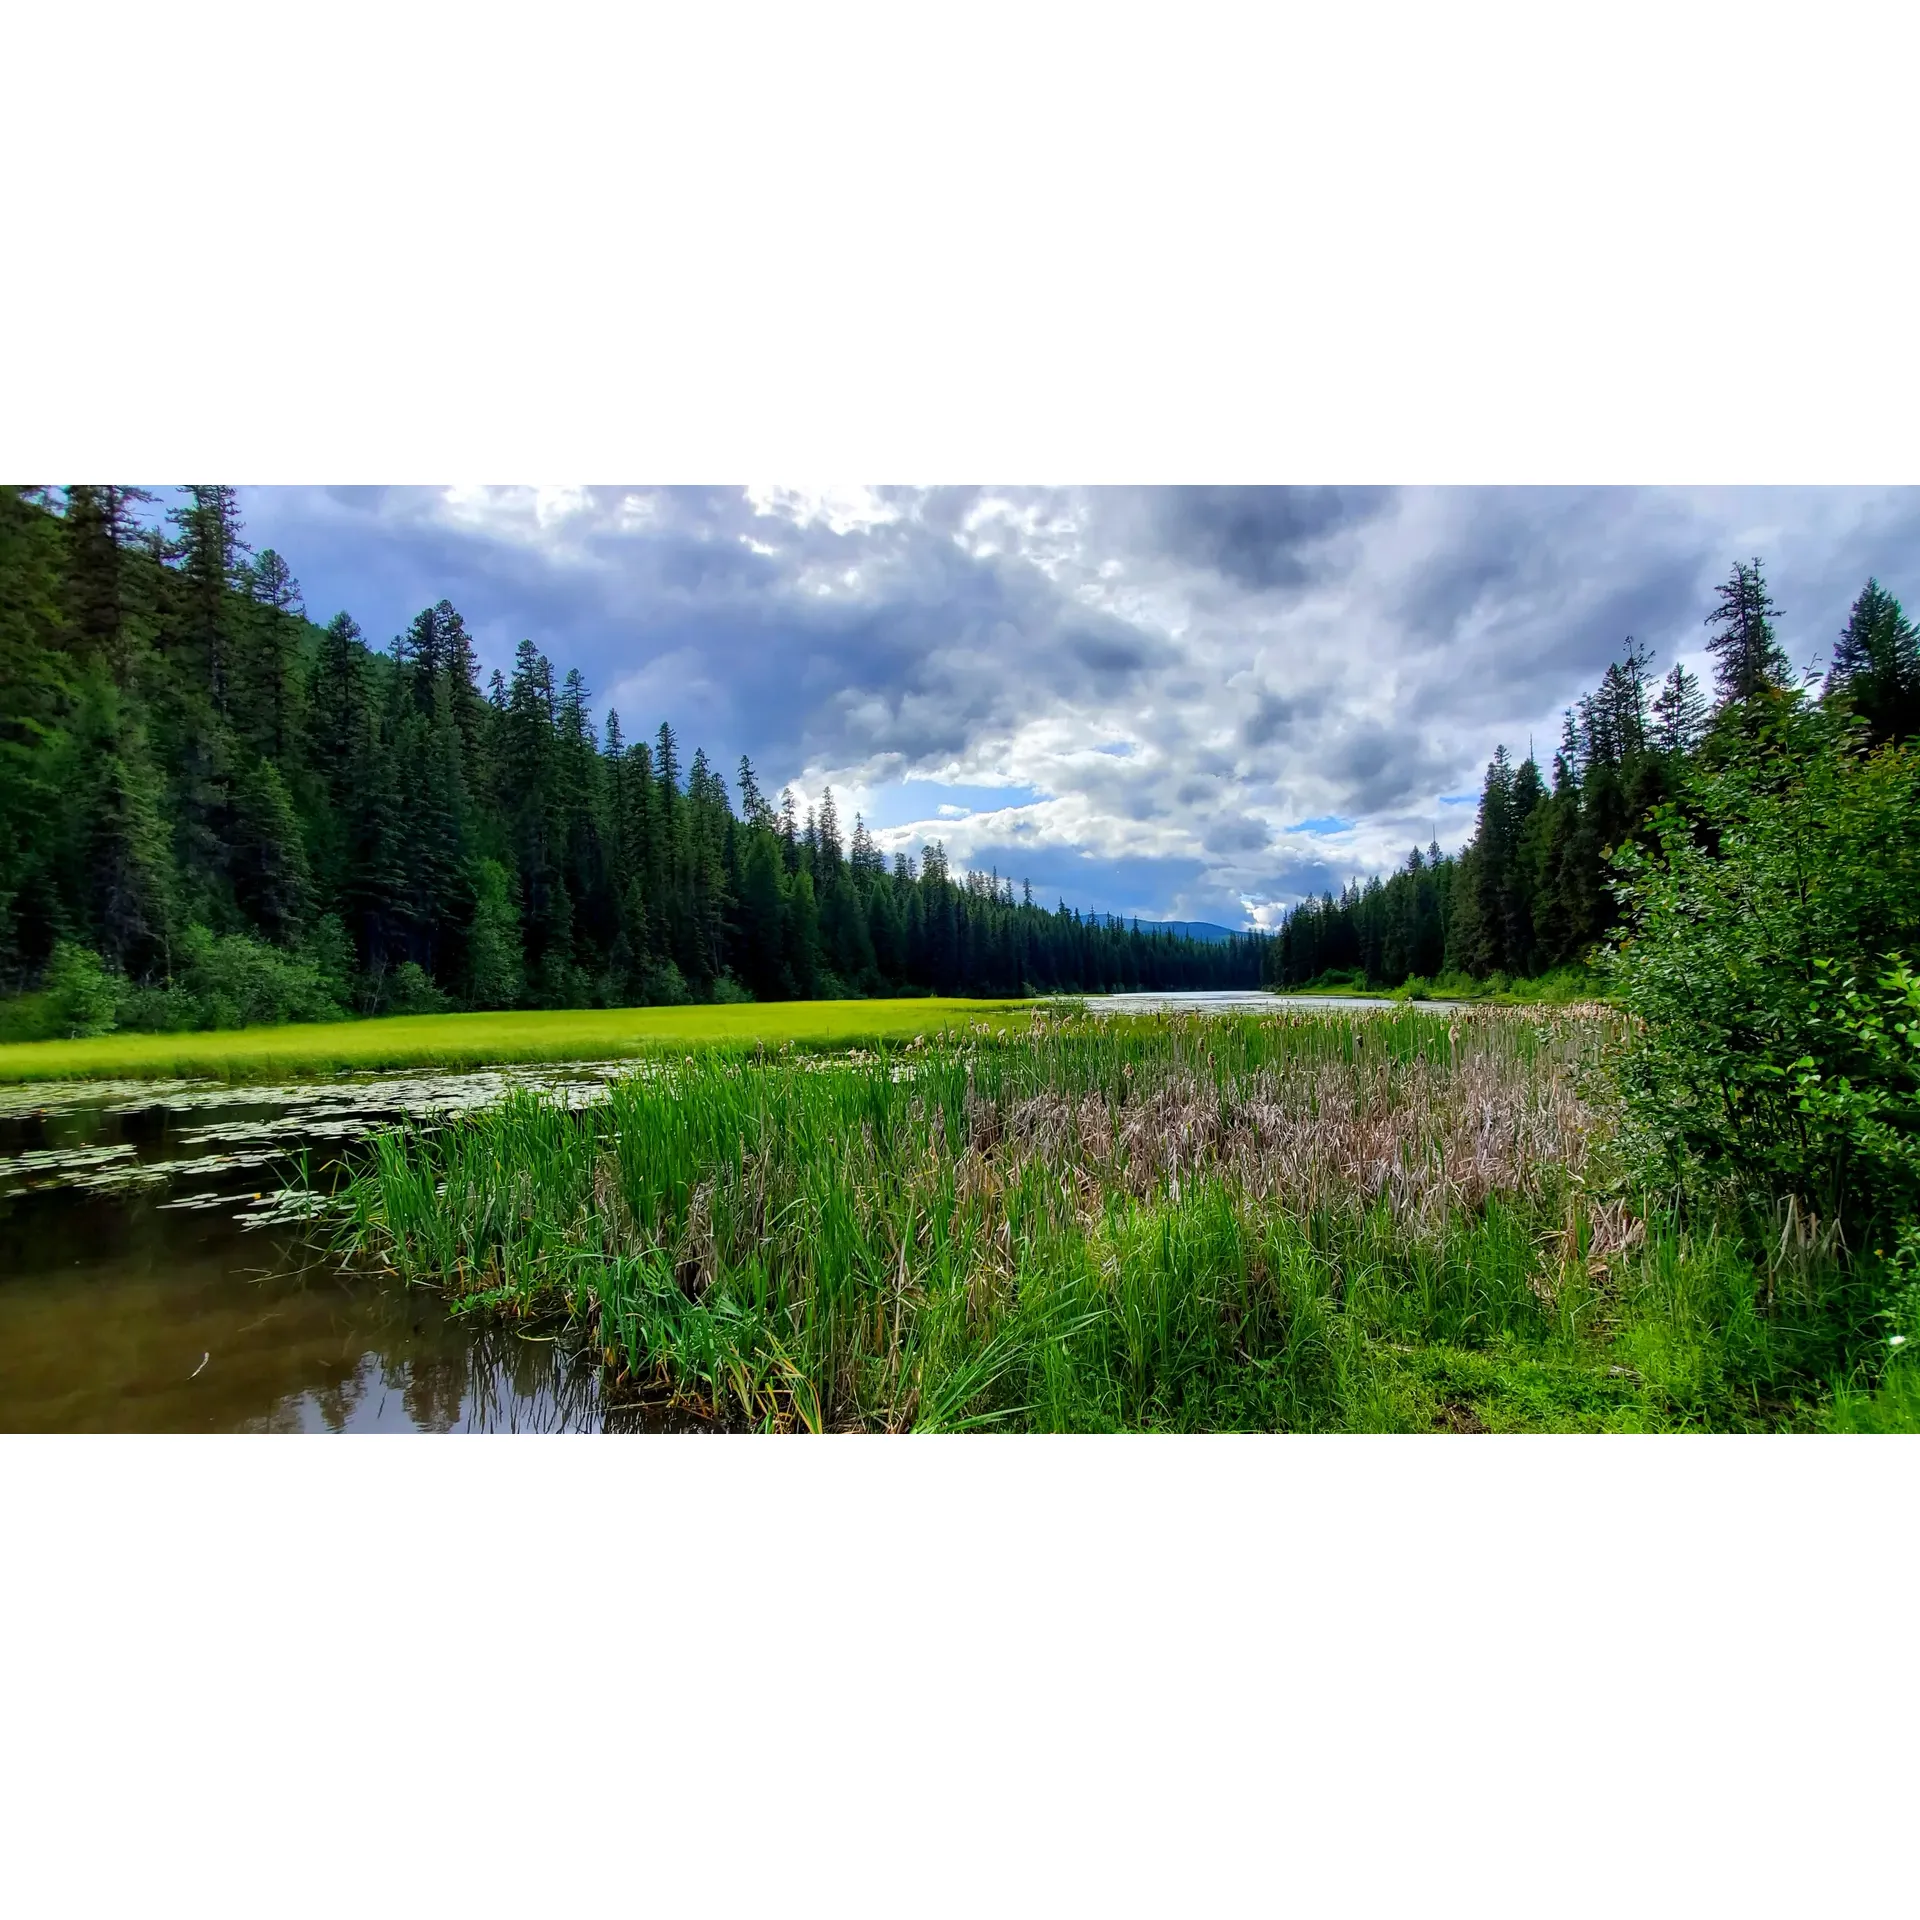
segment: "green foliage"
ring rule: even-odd
[[[59,1015],[50,995],[44,992],[0,998],[0,1047],[57,1038],[61,1031]]]
[[[65,939],[57,943],[45,973],[45,990],[62,1033],[73,1038],[87,1038],[111,1032],[116,1024],[117,986],[96,954]]]
[[[1738,706],[1770,692],[1784,691],[1790,683],[1790,666],[1776,638],[1774,623],[1780,613],[1766,586],[1759,558],[1735,564],[1729,579],[1716,590],[1716,605],[1705,621],[1715,630],[1708,644],[1716,662],[1716,690],[1724,708]]]
[[[1883,1013],[1863,997],[1886,971],[1888,955],[1910,949],[1920,930],[1920,760],[1906,747],[1867,753],[1842,714],[1781,700],[1754,735],[1698,764],[1681,798],[1653,814],[1650,848],[1628,845],[1615,863],[1627,926],[1601,962],[1617,999],[1636,1019],[1617,1064],[1627,1109],[1648,1174],[1683,1181],[1695,1174],[1734,1184],[1758,1200],[1787,1192],[1833,1216],[1876,1211],[1892,1198],[1866,1147],[1893,1109],[1904,1058]]]
[[[506,1007],[517,1003],[525,986],[518,903],[513,896],[511,877],[501,862],[487,858],[477,863],[472,880],[474,911],[468,939],[468,1001],[477,1008]]]
[[[285,951],[247,934],[213,935],[205,926],[189,926],[178,945],[176,965],[178,980],[191,1002],[195,1025],[207,1028],[234,1028],[282,1022],[338,1019],[345,1012],[316,959]]]
[[[1906,617],[1899,601],[1871,578],[1851,608],[1849,622],[1836,644],[1827,681],[1828,696],[1844,700],[1866,723],[1875,741],[1902,741],[1920,731],[1920,634]]]
[[[1815,1259],[1785,1277],[1727,1237],[1593,1200],[1579,1179],[1587,1123],[1571,1093],[1594,1023],[1579,1015],[1381,1013],[1344,1018],[1112,1020],[1050,1014],[900,1049],[816,1059],[717,1052],[653,1063],[585,1111],[529,1094],[438,1128],[408,1128],[372,1141],[342,1202],[345,1241],[406,1277],[445,1289],[457,1310],[563,1320],[608,1364],[624,1397],[658,1398],[725,1425],[790,1428],[1118,1430],[1609,1430],[1810,1426],[1878,1337],[1845,1271]],[[1488,1107],[1512,1148],[1485,1162]]]
[[[1289,913],[1266,955],[1268,983],[1277,987],[1332,986],[1343,977],[1357,989],[1377,989],[1444,975],[1460,983],[1450,993],[1518,995],[1529,978],[1583,972],[1590,949],[1612,928],[1615,911],[1607,859],[1612,848],[1639,830],[1648,810],[1671,789],[1702,732],[1702,706],[1691,676],[1677,668],[1650,707],[1646,674],[1652,655],[1629,640],[1622,659],[1609,666],[1599,687],[1569,711],[1549,791],[1531,754],[1516,767],[1504,747],[1497,747],[1483,784],[1474,839],[1457,857],[1443,854],[1437,843],[1412,851],[1399,872],[1305,902]]]
[[[438,989],[425,971],[416,961],[401,962],[388,985],[385,1010],[395,1016],[419,1016],[446,1012],[450,1005],[449,997]]]
[[[1833,959],[1817,959],[1810,998],[1815,1021],[1828,1038],[1824,1061],[1807,1054],[1794,1063],[1795,1088],[1809,1136],[1836,1166],[1835,1186],[1859,1193],[1869,1213],[1884,1219],[1911,1216],[1920,1200],[1920,980],[1898,956],[1889,956],[1890,966],[1869,991],[1847,983],[1841,968]]]

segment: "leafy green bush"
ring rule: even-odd
[[[63,939],[55,944],[42,982],[55,1015],[59,1032],[71,1038],[85,1038],[109,1033],[115,1028],[119,985],[92,950]]]
[[[753,1003],[755,996],[730,975],[723,973],[714,980],[711,996],[712,1003],[725,1005]]]
[[[0,1044],[13,1044],[61,1037],[62,1031],[59,1014],[49,994],[42,992],[14,996],[0,1001]]]
[[[1615,857],[1624,930],[1599,962],[1632,1026],[1613,1063],[1643,1173],[1676,1182],[1701,1174],[1762,1202],[1790,1193],[1833,1219],[1881,1214],[1904,1203],[1885,1131],[1911,1110],[1912,1053],[1872,997],[1872,982],[1905,977],[1888,959],[1920,942],[1920,759],[1910,747],[1863,752],[1858,724],[1789,699],[1704,759],[1679,797],[1651,815],[1651,848],[1628,844]],[[1908,987],[1881,987],[1902,1007]]]
[[[448,1011],[452,1003],[417,962],[410,960],[401,964],[394,972],[388,992],[387,1011],[396,1015],[424,1015]]]
[[[1920,1196],[1920,981],[1898,956],[1889,956],[1891,968],[1874,982],[1876,993],[1845,983],[1841,969],[1832,961],[1818,960],[1810,1001],[1830,1038],[1823,1060],[1806,1054],[1793,1066],[1799,1105],[1810,1132],[1833,1152],[1842,1180],[1868,1195],[1877,1214],[1895,1218],[1911,1215]]]
[[[332,986],[313,959],[278,948],[244,934],[216,936],[203,926],[189,926],[176,948],[176,981],[191,999],[196,1024],[210,1029],[339,1018],[343,1011]]]
[[[195,996],[180,986],[140,984],[127,986],[121,995],[118,1012],[120,1026],[127,1031],[159,1033],[188,1031],[211,1024],[205,1017],[205,1010]]]
[[[675,1006],[691,1004],[693,997],[679,968],[670,958],[657,964],[650,964],[644,969],[639,984],[639,1002],[644,1005]]]
[[[322,916],[297,949],[299,956],[312,967],[333,1003],[343,1011],[351,1006],[357,984],[354,948],[338,916],[330,913]]]

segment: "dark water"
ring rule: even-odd
[[[652,1425],[640,1409],[607,1404],[596,1369],[575,1363],[555,1341],[453,1319],[436,1295],[341,1271],[283,1195],[290,1154],[304,1148],[321,1176],[350,1142],[399,1113],[455,1110],[495,1098],[511,1083],[548,1085],[575,1100],[593,1098],[613,1067],[449,1075],[383,1075],[297,1087],[256,1089],[121,1085],[0,1089],[0,1431],[572,1431]]]

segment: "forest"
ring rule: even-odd
[[[1266,954],[1269,984],[1285,988],[1350,981],[1376,987],[1426,986],[1447,979],[1503,983],[1579,968],[1619,930],[1621,907],[1614,856],[1624,846],[1654,847],[1660,810],[1690,791],[1697,773],[1780,728],[1806,696],[1833,719],[1851,716],[1866,747],[1900,743],[1920,729],[1920,640],[1898,601],[1872,578],[1858,594],[1822,681],[1799,685],[1776,633],[1778,613],[1758,559],[1735,564],[1706,618],[1716,680],[1712,698],[1679,663],[1657,684],[1649,678],[1650,650],[1630,639],[1599,685],[1569,710],[1546,778],[1531,755],[1516,766],[1503,745],[1486,768],[1474,836],[1457,856],[1415,847],[1400,870],[1304,902],[1288,915]],[[1824,750],[1827,737],[1804,736],[1797,746]]]
[[[1566,717],[1548,772],[1499,748],[1486,769],[1474,835],[1458,854],[1414,848],[1402,868],[1299,903],[1276,931],[1212,943],[1035,900],[1000,874],[951,870],[940,843],[886,860],[860,818],[844,833],[830,789],[801,816],[789,792],[771,800],[743,757],[729,782],[700,748],[686,756],[669,720],[632,740],[612,710],[596,723],[580,671],[560,672],[530,638],[485,684],[463,616],[444,598],[378,648],[343,611],[322,626],[309,618],[287,559],[248,547],[232,487],[188,487],[161,520],[140,488],[0,489],[0,993],[49,988],[62,1032],[172,1029],[456,1008],[573,1008],[914,994],[969,996],[1194,987],[1353,985],[1409,991],[1516,983],[1563,970],[1591,993],[1589,962],[1620,930],[1620,852],[1655,848],[1658,818],[1775,711],[1847,721],[1867,747],[1903,743],[1920,727],[1920,643],[1897,598],[1869,579],[1819,681],[1795,682],[1760,560],[1736,563],[1706,616],[1716,681],[1710,695],[1681,664],[1654,681],[1649,650],[1634,641]]]
[[[580,671],[560,672],[529,638],[485,686],[464,618],[443,598],[381,649],[343,612],[317,625],[285,557],[247,546],[233,487],[193,486],[156,522],[154,497],[136,488],[0,489],[0,993],[49,988],[64,1032],[159,1030],[451,1008],[555,1008],[925,994],[954,996],[1259,985],[1264,965],[1260,936],[1208,943],[1035,901],[1000,874],[953,871],[940,844],[886,861],[860,818],[844,833],[830,789],[801,817],[789,793],[770,799],[743,757],[730,783],[699,748],[686,755],[669,720],[630,740],[615,711],[596,724]]]

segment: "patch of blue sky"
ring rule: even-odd
[[[912,780],[877,787],[865,816],[868,825],[877,830],[918,822],[961,818],[1031,805],[1046,797],[1030,785],[991,786]]]
[[[1350,831],[1356,823],[1350,819],[1334,815],[1328,815],[1306,819],[1291,825],[1285,831],[1306,833],[1310,835],[1323,836]]]

